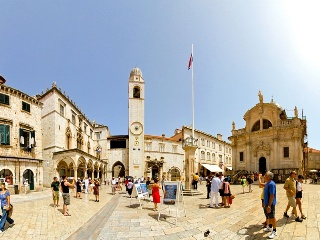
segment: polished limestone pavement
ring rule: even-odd
[[[158,222],[158,213],[153,211],[153,204],[146,199],[141,201],[142,205],[142,210],[137,199],[131,199],[125,194],[118,193],[112,196],[110,186],[103,185],[100,194],[100,203],[94,202],[94,194],[83,194],[83,199],[76,199],[73,192],[69,209],[70,217],[62,216],[61,199],[59,208],[53,208],[50,189],[38,193],[20,194],[11,196],[14,207],[13,217],[15,221],[15,225],[9,229],[6,225],[6,231],[0,235],[0,239],[68,239],[72,240],[91,239],[163,239],[167,240],[176,239],[266,239],[269,234],[262,231],[262,223],[264,219],[260,198],[261,190],[257,185],[253,185],[253,192],[242,194],[242,187],[238,185],[231,185],[231,192],[236,195],[231,208],[208,208],[209,202],[205,194],[201,195],[184,197],[184,207],[187,216],[181,213],[176,225],[174,212],[162,211]],[[275,239],[310,239],[315,240],[319,239],[320,221],[320,210],[319,206],[320,194],[320,185],[308,184],[303,184],[303,209],[307,219],[300,223],[295,222],[293,215],[288,219],[282,216],[287,203],[283,184],[277,185],[277,203],[276,207],[277,229],[278,234]],[[205,193],[205,187],[203,183],[199,188]],[[209,235],[205,238],[204,233],[209,230]]]

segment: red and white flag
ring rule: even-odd
[[[188,70],[191,68],[193,60],[193,57],[191,53],[188,65]]]

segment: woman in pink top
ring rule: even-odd
[[[224,207],[226,208],[230,208],[229,202],[229,198],[231,195],[230,184],[227,180],[227,178],[224,179],[223,188],[223,197]]]

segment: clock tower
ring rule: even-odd
[[[140,177],[144,175],[144,102],[145,94],[144,81],[141,70],[138,68],[133,68],[130,73],[129,81],[128,86],[128,105],[129,113],[128,111],[129,120],[128,124],[129,148],[129,175],[133,177]]]

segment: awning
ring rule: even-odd
[[[209,164],[200,164],[207,169],[212,172],[218,173],[219,172],[223,172],[225,171],[218,166],[219,165]]]
[[[227,167],[229,166],[225,167],[229,170],[232,170],[232,167]]]

